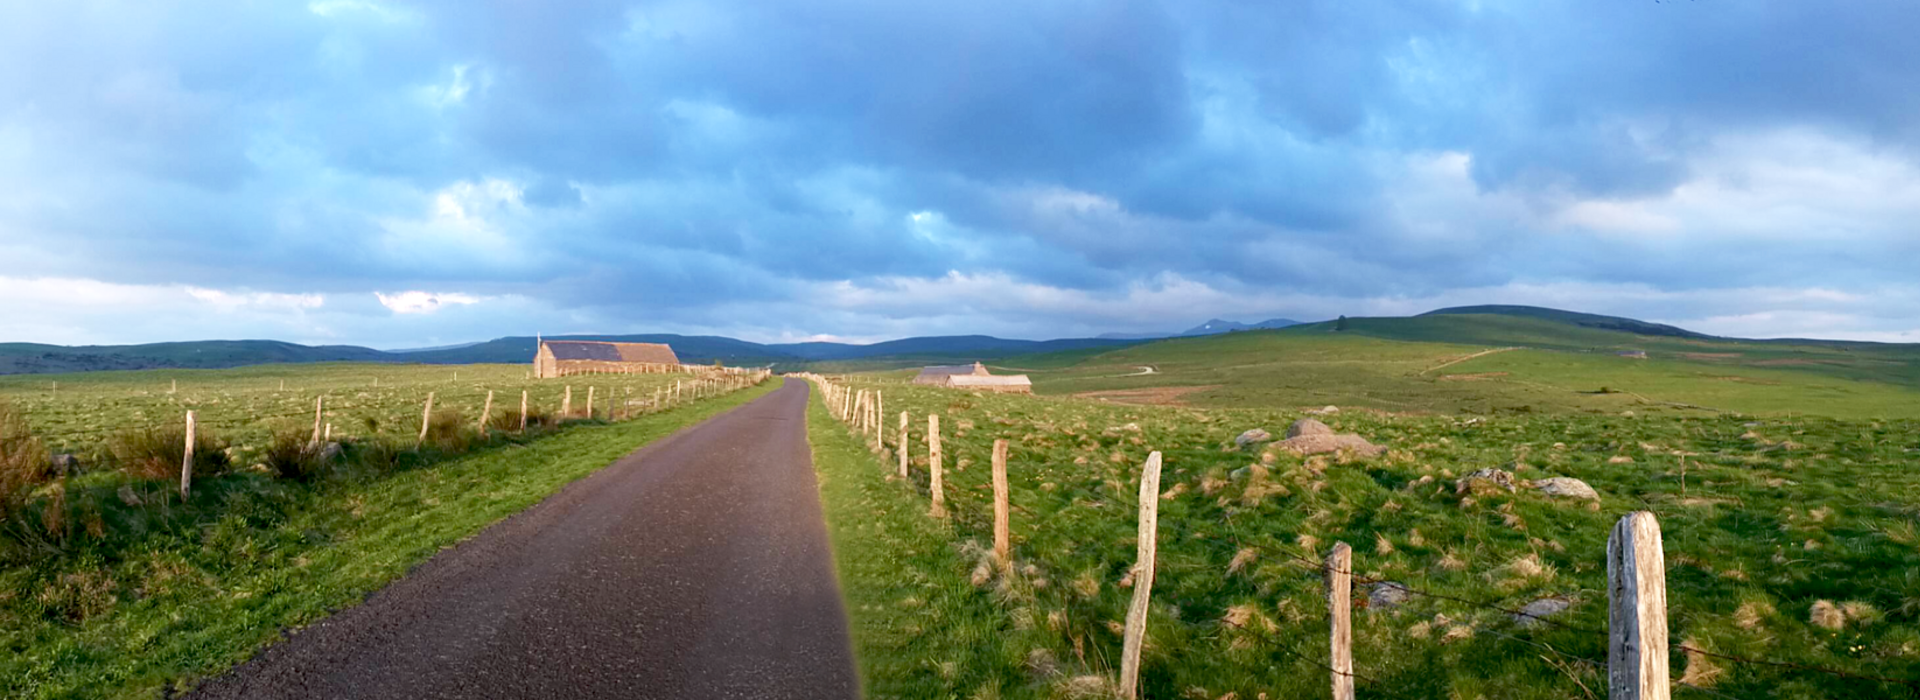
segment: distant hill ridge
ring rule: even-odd
[[[0,343],[0,375],[13,374],[169,368],[222,368],[253,364],[345,361],[444,364],[529,362],[535,351],[535,338],[521,335],[468,344],[389,352],[356,346],[310,346],[263,340],[177,342],[118,346],[66,346],[26,343]],[[948,364],[1063,351],[1116,349],[1166,337],[1212,336],[1237,331],[1287,328],[1291,332],[1331,330],[1335,322],[1302,323],[1277,318],[1250,325],[1215,318],[1175,336],[1082,338],[1041,341],[1005,339],[981,335],[915,337],[864,345],[830,342],[763,344],[724,337],[663,334],[549,336],[553,339],[668,343],[685,362],[704,364],[718,360],[730,365],[801,365],[813,362],[886,359],[901,363]],[[1634,342],[1630,336],[1575,338],[1566,333],[1614,332],[1678,341],[1729,340],[1668,325],[1626,318],[1519,305],[1483,305],[1445,308],[1410,317],[1349,319],[1355,333],[1412,340],[1551,347],[1626,347]],[[1505,316],[1507,324],[1546,324],[1549,335],[1515,336],[1516,329],[1447,322],[1446,316]],[[1876,344],[1835,341],[1764,340],[1743,342],[1766,344],[1815,343],[1836,347],[1862,347]]]

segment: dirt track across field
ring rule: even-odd
[[[795,379],[773,393],[643,449],[432,559],[362,603],[286,639],[192,693],[195,698],[853,698],[859,694],[845,618],[834,574],[805,432],[807,385]]]

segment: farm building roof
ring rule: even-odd
[[[679,360],[669,345],[652,343],[623,343],[592,341],[543,341],[543,346],[548,349],[556,360],[568,360],[668,364],[679,364]]]
[[[969,375],[988,376],[987,372],[981,363],[977,362],[969,365],[941,366],[932,366],[924,367],[916,377],[914,383],[931,384],[943,383],[947,377],[957,375]]]
[[[981,387],[1004,386],[1030,386],[1031,382],[1026,375],[985,375],[955,374],[947,377],[947,385],[953,387],[970,387],[977,386]]]

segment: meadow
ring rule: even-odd
[[[884,393],[886,444],[893,450],[899,411],[910,412],[911,478],[899,481],[893,454],[858,454],[843,425],[814,411],[817,465],[867,683],[877,697],[1100,697],[1114,676],[1133,565],[1138,473],[1149,451],[1164,453],[1158,565],[1143,673],[1145,698],[1324,697],[1328,681],[1322,558],[1335,541],[1352,544],[1357,579],[1398,583],[1420,593],[1399,597],[1379,584],[1356,583],[1355,662],[1362,696],[1409,698],[1605,698],[1606,541],[1611,525],[1628,511],[1653,511],[1664,529],[1671,631],[1676,697],[1915,697],[1911,686],[1825,672],[1909,679],[1920,675],[1920,434],[1916,420],[1569,411],[1475,415],[1347,409],[1317,418],[1388,448],[1377,458],[1341,453],[1304,457],[1234,440],[1252,427],[1280,436],[1302,410],[1120,405],[1062,396],[986,395],[899,384],[896,375],[853,376],[847,382]],[[992,567],[989,453],[995,438],[1009,440],[1014,567],[1007,573]],[[934,412],[944,424],[946,520],[928,517],[926,416]],[[1525,483],[1554,476],[1578,478],[1598,491],[1598,501],[1545,495]],[[1459,480],[1483,467],[1507,470],[1521,483],[1512,491]],[[1524,624],[1511,613],[1545,600],[1567,604],[1546,623]],[[1404,367],[1415,368],[1432,358],[1409,356]]]
[[[1022,371],[1031,374],[1040,393],[1140,403],[1171,403],[1210,407],[1304,407],[1331,404],[1393,411],[1468,414],[1651,412],[1670,415],[1738,414],[1776,416],[1807,414],[1859,419],[1920,419],[1920,354],[1906,346],[1864,347],[1675,339],[1569,327],[1533,319],[1473,316],[1352,320],[1349,331],[1333,332],[1326,325],[1167,340],[1108,352],[1009,358],[995,372]],[[1634,349],[1648,353],[1645,359],[1618,355]]]
[[[197,678],[224,670],[282,634],[356,601],[437,552],[651,441],[766,392],[756,374],[669,402],[662,391],[688,375],[595,375],[553,380],[528,380],[525,366],[422,367],[339,364],[0,378],[6,498],[0,517],[0,645],[0,694],[9,697],[149,697],[190,687]],[[177,493],[184,438],[178,432],[184,411],[195,410],[203,425],[191,494]],[[327,396],[321,425],[337,448],[309,450],[315,396]],[[432,427],[425,441],[418,437],[427,393],[435,397]],[[529,391],[529,430],[518,430],[519,392]],[[495,393],[494,420],[483,429],[478,420],[489,389]],[[58,468],[45,463],[50,451],[76,455],[78,463]],[[573,391],[572,415],[559,415],[569,384]],[[597,400],[592,419],[586,416],[588,386]]]

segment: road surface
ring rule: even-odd
[[[846,622],[832,566],[805,434],[807,384],[791,379],[775,392],[637,452],[434,558],[354,607],[293,635],[191,693],[197,698],[853,698],[858,692]]]

